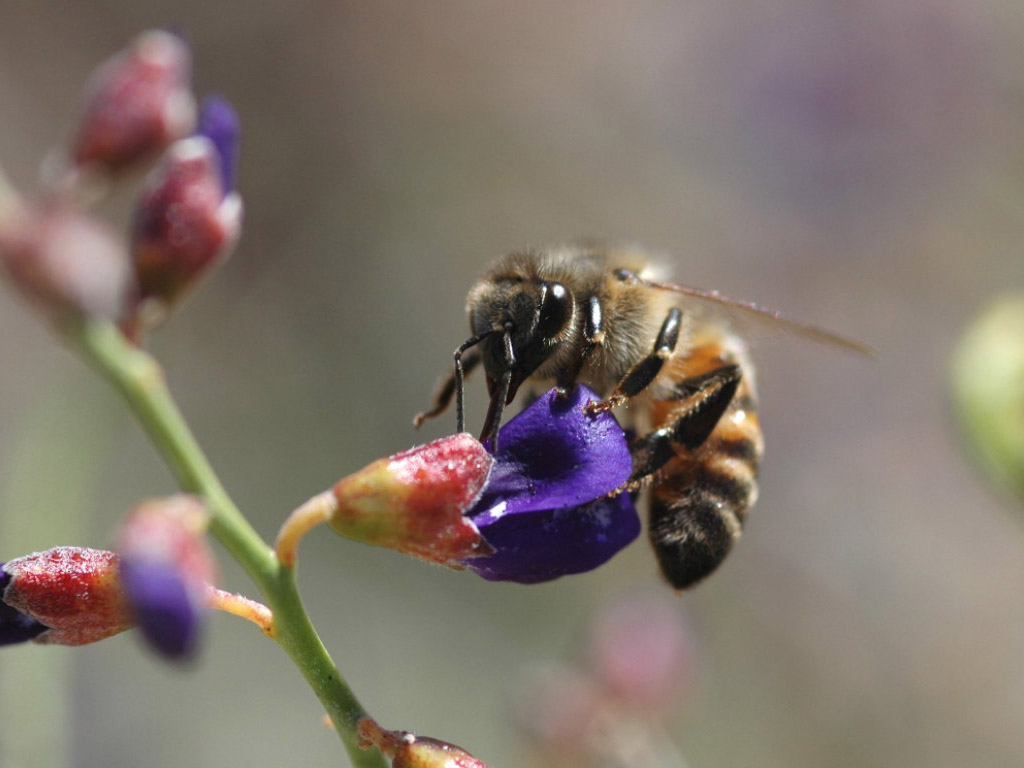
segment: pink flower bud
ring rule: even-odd
[[[79,166],[98,166],[109,172],[116,171],[147,156],[154,155],[175,140],[190,133],[195,119],[195,103],[189,87],[191,57],[187,44],[178,36],[165,31],[155,30],[143,33],[126,49],[103,64],[95,71],[86,87],[84,108],[71,149],[72,161]]]
[[[196,498],[187,495],[145,501],[134,510],[122,528],[119,536],[120,571],[129,611],[149,644],[158,652],[172,659],[184,659],[197,649],[206,612],[208,586],[216,582],[216,564],[204,538],[209,519],[205,509]]]
[[[32,638],[35,642],[76,646],[94,642],[119,633],[132,626],[122,595],[118,571],[118,558],[113,552],[75,547],[58,547],[9,561],[0,569],[0,603],[0,614],[7,617],[0,624],[13,625],[15,617],[34,622],[44,628]]]
[[[120,239],[102,222],[74,209],[54,203],[34,206],[20,202],[5,208],[0,223],[0,260],[11,282],[26,296],[60,318],[72,315],[89,315],[115,319],[121,315],[131,288],[131,276],[127,255]]]
[[[493,460],[481,443],[468,434],[460,433],[377,461],[340,481],[332,490],[338,507],[327,522],[341,535],[370,544],[389,547],[428,561],[460,569],[457,559],[487,554],[493,551],[482,538],[475,524],[463,514],[480,495],[488,479]]]

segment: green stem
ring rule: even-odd
[[[302,604],[291,569],[283,566],[231,500],[205,456],[166,387],[163,371],[152,356],[128,342],[117,328],[106,320],[86,319],[69,324],[67,333],[87,362],[119,391],[129,404],[184,491],[203,497],[211,514],[210,532],[250,574],[274,614],[275,638],[303,674],[328,713],[345,746],[355,768],[383,768],[387,763],[379,751],[359,749],[356,728],[358,721],[368,715],[345,682],[317,634]]]

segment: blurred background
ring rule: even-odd
[[[411,429],[465,333],[464,294],[490,258],[513,247],[589,235],[635,240],[670,255],[676,279],[756,301],[863,340],[879,351],[871,362],[800,342],[767,339],[755,347],[767,444],[760,500],[739,546],[717,575],[673,604],[693,632],[692,671],[662,727],[692,766],[1018,766],[1024,763],[1024,536],[1018,507],[975,474],[958,439],[946,397],[948,356],[965,325],[998,292],[1021,284],[1024,229],[1024,6],[1007,0],[680,2],[661,0],[270,2],[0,0],[0,161],[21,188],[33,189],[41,157],[67,139],[86,73],[146,27],[177,25],[194,44],[196,91],[231,98],[245,123],[239,184],[246,203],[246,232],[232,259],[153,340],[170,382],[229,490],[266,538],[295,505],[373,459],[453,430],[454,416]],[[524,670],[579,657],[592,613],[617,595],[668,593],[642,540],[593,573],[532,587],[493,584],[338,539],[326,531],[304,543],[299,581],[322,637],[365,705],[381,723],[459,743],[497,768],[533,765],[539,749],[517,708]],[[202,658],[185,672],[156,662],[131,633],[82,649],[14,647],[0,653],[0,766],[43,766],[340,765],[345,758],[314,697],[280,650],[241,620],[216,616]],[[70,543],[103,547],[137,498],[172,492],[172,480],[125,411],[5,287],[0,297],[0,558]],[[134,186],[129,182],[103,208],[117,222],[126,222]],[[252,593],[244,576],[223,557],[226,587]],[[480,397],[470,403],[471,424],[484,414]]]

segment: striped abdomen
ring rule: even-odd
[[[731,363],[740,365],[742,375],[734,395],[708,438],[692,451],[676,444],[675,455],[655,476],[651,491],[649,518],[649,535],[662,571],[669,582],[678,590],[690,586],[711,573],[723,560],[740,534],[748,512],[757,499],[757,470],[763,451],[763,440],[757,415],[752,370],[740,343],[728,336],[709,334],[707,338],[697,338],[687,354],[672,358],[665,376],[677,381],[702,374]],[[679,415],[679,402],[659,400],[652,403],[653,428],[657,429],[672,423]]]

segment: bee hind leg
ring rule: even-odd
[[[688,378],[677,384],[669,400],[681,401],[681,406],[672,422],[636,440],[631,447],[633,459],[633,471],[626,488],[636,487],[659,470],[676,456],[676,447],[680,446],[693,451],[705,442],[716,426],[735,395],[741,379],[741,370],[738,365],[728,364],[699,375]]]
[[[657,473],[649,513],[648,534],[663,575],[674,588],[683,589],[693,585],[715,570],[729,552],[742,527],[742,520],[756,493],[753,481],[754,465],[739,473],[734,466],[729,472],[714,466],[715,451],[688,456],[676,452],[679,447],[692,451],[706,445],[714,432],[721,437],[720,422],[734,400],[741,380],[741,371],[738,365],[726,365],[679,382],[669,399],[679,401],[679,409],[671,423],[639,439],[632,445],[633,473],[626,487],[637,487]]]

